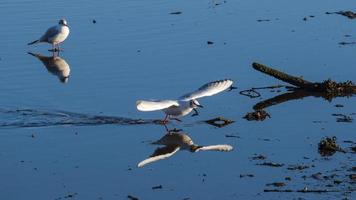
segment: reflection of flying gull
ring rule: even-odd
[[[44,56],[40,54],[34,54],[36,53],[27,52],[31,55],[36,57],[40,60],[42,61],[48,71],[53,74],[57,76],[61,82],[65,83],[68,81],[70,74],[70,67],[66,61],[60,57],[58,56],[49,56],[51,57]]]
[[[143,100],[138,100],[136,103],[138,110],[143,111],[149,111],[162,110],[165,112],[166,116],[163,122],[167,122],[167,119],[175,119],[181,121],[175,117],[184,116],[188,114],[193,110],[198,107],[202,107],[196,99],[203,97],[210,96],[214,95],[223,91],[231,87],[233,83],[233,81],[229,79],[224,79],[226,80],[221,80],[208,83],[204,85],[197,90],[191,93],[184,95],[177,100],[153,100],[149,101]]]
[[[164,136],[160,139],[152,144],[163,145],[166,147],[161,147],[157,148],[153,154],[148,158],[142,161],[138,164],[138,167],[142,167],[145,165],[155,161],[165,159],[171,156],[179,150],[181,149],[191,151],[189,152],[206,151],[229,151],[233,150],[233,147],[229,145],[223,144],[218,145],[202,146],[195,145],[192,140],[187,134],[181,133],[175,133],[169,132]]]
[[[58,25],[51,27],[46,31],[44,35],[42,35],[39,39],[34,41],[30,43],[27,44],[30,45],[37,43],[44,42],[51,43],[54,51],[58,50],[59,52],[59,45],[61,43],[66,39],[69,34],[69,28],[65,19],[61,19]],[[56,49],[56,45],[58,48],[58,49]]]

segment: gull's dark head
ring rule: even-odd
[[[65,19],[61,19],[59,22],[60,25],[68,26],[67,21]]]
[[[195,108],[199,108],[197,107],[203,108],[202,104],[201,106],[200,103],[195,99],[191,100],[190,101],[190,107]]]

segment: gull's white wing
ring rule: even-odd
[[[51,27],[47,30],[45,34],[41,36],[40,41],[42,42],[46,42],[51,38],[58,34],[60,32],[58,28],[58,26],[54,26],[52,27]]]
[[[154,100],[150,101],[142,100],[138,100],[136,103],[137,109],[141,111],[150,111],[161,110],[167,108],[171,106],[179,106],[179,104],[177,101],[171,100]]]
[[[208,83],[204,85],[197,90],[191,93],[186,94],[180,97],[179,99],[183,101],[188,101],[193,99],[197,99],[202,97],[211,96],[221,92],[229,88],[230,88],[233,83],[234,82],[230,79],[223,79],[225,80],[220,80]]]
[[[142,167],[146,165],[147,164],[160,160],[165,159],[171,156],[177,152],[180,148],[179,146],[168,146],[161,148],[157,148],[153,155],[152,155],[148,158],[142,161],[136,166],[141,167]]]
[[[230,145],[223,144],[221,145],[217,145],[203,146],[197,149],[196,151],[232,151],[233,149],[234,148]]]

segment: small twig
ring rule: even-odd
[[[256,98],[261,96],[262,95],[258,92],[252,89],[247,89],[249,90],[244,90],[239,92],[239,94],[250,97],[251,98]]]
[[[288,87],[284,85],[274,85],[274,86],[258,87],[253,87],[250,89],[245,90],[238,92],[242,95],[247,96],[251,98],[256,98],[261,96],[261,94],[255,90],[268,89],[274,89],[284,87]]]

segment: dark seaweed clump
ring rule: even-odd
[[[321,156],[332,156],[337,151],[345,153],[345,149],[344,151],[336,142],[337,138],[335,136],[333,137],[327,137],[321,140],[318,145],[318,151]]]

